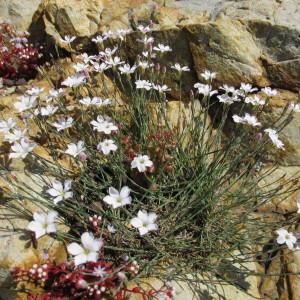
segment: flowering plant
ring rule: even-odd
[[[287,240],[289,249],[297,249],[297,240],[292,232],[280,238],[277,243],[270,238],[279,227],[278,221],[266,223],[257,213],[269,201],[286,197],[297,189],[297,177],[280,186],[264,183],[264,179],[276,170],[276,164],[266,155],[271,147],[284,152],[284,143],[279,139],[280,132],[289,122],[295,107],[286,108],[280,118],[271,124],[264,119],[270,99],[277,92],[269,88],[262,89],[260,95],[254,93],[259,90],[243,82],[240,87],[214,87],[215,73],[204,69],[201,75],[202,82],[192,85],[190,99],[185,99],[180,85],[170,88],[164,80],[167,68],[181,78],[192,66],[164,65],[161,59],[173,48],[160,43],[153,47],[154,39],[151,35],[151,27],[140,26],[137,32],[106,33],[92,40],[100,47],[99,55],[82,54],[74,65],[75,74],[67,75],[60,88],[52,91],[44,98],[38,88],[30,89],[15,105],[28,131],[16,134],[16,123],[13,119],[1,120],[0,129],[5,135],[16,135],[15,140],[8,139],[11,159],[22,158],[37,166],[46,192],[35,193],[25,182],[9,181],[13,196],[7,205],[25,213],[25,209],[16,200],[19,193],[43,209],[27,217],[31,220],[27,229],[38,244],[40,237],[49,234],[66,244],[69,260],[60,265],[50,261],[27,270],[15,269],[14,274],[18,282],[31,280],[45,289],[38,294],[31,293],[31,299],[128,299],[130,294],[138,294],[144,299],[169,299],[176,295],[170,281],[185,281],[200,296],[200,284],[205,284],[210,291],[217,282],[227,282],[228,265],[234,264],[238,276],[247,273],[244,264],[262,253],[253,246],[267,244],[277,247]],[[128,34],[137,38],[141,53],[137,60],[130,63],[121,50]],[[161,288],[144,288],[143,281],[151,276],[162,281]],[[171,89],[177,89],[182,102],[169,101]],[[169,112],[175,102],[179,109],[173,120]],[[47,157],[39,155],[36,149],[41,144],[47,151]],[[288,226],[293,224],[295,217],[291,216],[279,225]],[[68,233],[58,230],[57,223],[68,225]],[[114,91],[109,90],[106,85],[108,78],[114,81]],[[39,129],[34,136],[29,133],[31,123]],[[70,47],[75,38],[69,37],[64,40]],[[103,87],[100,93],[95,87],[100,79]],[[118,42],[114,48],[105,47],[105,43]],[[223,134],[227,126],[235,128],[228,134]],[[233,252],[238,249],[242,253],[233,257]],[[263,162],[267,166],[263,169],[259,168]],[[229,284],[236,284],[236,280],[229,280]],[[279,234],[284,235],[285,231],[279,230]]]
[[[39,63],[40,59],[42,55],[41,53],[42,47],[38,47],[30,44],[27,38],[28,33],[20,33],[15,30],[13,26],[7,23],[1,23],[0,26],[0,77],[7,79],[15,80],[20,79],[28,79],[33,78],[36,73],[36,69]]]

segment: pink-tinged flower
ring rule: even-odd
[[[102,62],[101,64],[97,63],[93,63],[93,68],[95,72],[102,73],[106,70],[110,68],[111,68],[111,66],[106,64],[107,63]]]
[[[67,151],[66,149],[65,153],[70,155],[74,157],[76,157],[78,156],[86,150],[85,146],[83,141],[78,141],[77,144],[73,143],[67,145]]]
[[[232,117],[235,123],[247,124],[255,127],[257,126],[261,126],[261,124],[257,119],[255,116],[251,116],[251,115],[247,113],[246,112],[244,117],[240,117],[236,115],[232,115],[234,116]]]
[[[90,67],[88,64],[82,63],[75,63],[77,64],[73,65],[73,67],[76,71],[77,72],[88,72]]]
[[[52,182],[51,188],[46,191],[47,193],[53,197],[53,201],[55,205],[61,201],[66,200],[73,197],[73,193],[71,188],[72,182],[72,180],[66,180],[63,182],[61,182],[56,180]]]
[[[115,209],[119,207],[120,207],[131,204],[132,199],[130,196],[130,191],[129,187],[125,186],[121,188],[120,193],[119,191],[112,187],[109,188],[109,195],[105,196],[103,200],[106,203],[110,205]]]
[[[274,145],[278,148],[284,150],[284,145],[282,141],[278,138],[278,134],[277,134],[276,130],[269,128],[267,129],[265,129],[264,132],[266,132],[269,136]]]
[[[280,228],[280,229],[276,231],[278,235],[277,239],[277,243],[280,244],[286,244],[289,249],[292,250],[294,249],[294,245],[297,241],[297,239],[294,234],[289,232],[285,229],[284,228]]]
[[[140,25],[136,27],[138,28],[137,29],[144,34],[146,34],[150,32],[151,30],[150,26],[146,26]]]
[[[206,70],[202,73],[201,74],[201,75],[206,81],[211,80],[215,78],[216,78],[216,74],[217,74],[216,72],[212,72],[208,70]]]
[[[95,239],[92,233],[88,232],[86,232],[81,235],[81,246],[77,243],[71,243],[71,244],[67,246],[68,253],[69,253],[74,256],[75,265],[77,266],[83,264],[87,262],[97,262],[99,256],[99,252],[103,245],[104,244],[102,239]]]
[[[135,157],[131,163],[131,167],[132,169],[137,168],[139,172],[145,172],[147,168],[148,167],[152,167],[153,165],[153,163],[150,159],[148,155],[137,155],[139,156]]]
[[[158,230],[158,226],[155,222],[157,218],[157,214],[152,212],[148,213],[147,211],[143,210],[139,210],[137,217],[134,217],[130,222],[131,225],[139,230],[140,235],[142,236],[150,232],[150,231],[154,231]]]
[[[105,155],[109,155],[111,151],[112,152],[116,151],[118,148],[114,141],[110,139],[105,139],[104,141],[99,143],[97,147],[97,150],[102,152]]]
[[[32,221],[28,224],[27,229],[34,232],[35,234],[35,238],[37,239],[47,234],[56,232],[56,225],[54,224],[55,220],[58,216],[57,212],[52,210],[47,213],[41,213],[35,212],[33,215],[33,221]]]
[[[105,57],[110,58],[111,56],[115,54],[115,53],[118,49],[118,47],[114,47],[113,49],[107,48],[103,51],[100,51],[99,54],[100,57]]]
[[[24,138],[22,138],[19,142],[15,142],[11,147],[11,150],[14,151],[10,153],[9,158],[20,158],[24,159],[36,146],[36,144],[31,142],[30,142]]]

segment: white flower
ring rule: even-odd
[[[102,102],[101,98],[97,97],[89,98],[91,97],[85,97],[78,101],[82,104],[86,106],[94,105],[97,106],[101,106]]]
[[[55,114],[55,113],[58,109],[59,108],[54,106],[48,105],[46,107],[42,107],[40,110],[40,112],[42,116],[50,116],[54,114]]]
[[[70,76],[65,80],[62,83],[62,85],[70,87],[77,87],[86,83],[86,76],[81,73]]]
[[[109,274],[105,271],[105,267],[97,266],[99,267],[95,267],[93,272],[92,274],[97,277],[103,278],[107,276]]]
[[[298,207],[297,213],[300,213],[300,200],[297,200],[297,209]]]
[[[279,93],[277,91],[276,89],[272,89],[269,87],[264,87],[266,88],[262,88],[261,91],[266,94],[266,95],[270,97],[275,96]]]
[[[131,32],[133,30],[129,29],[118,29],[117,32],[117,37],[118,37],[123,41],[125,36]]]
[[[253,88],[251,84],[241,83],[240,89],[243,93],[247,94],[258,90],[257,88]]]
[[[37,96],[41,93],[43,92],[44,88],[40,88],[36,86],[33,86],[32,88],[26,91],[26,95],[27,94],[31,96]]]
[[[166,85],[161,85],[163,86],[159,85],[154,85],[154,84],[152,85],[153,89],[157,90],[159,93],[163,93],[172,90]]]
[[[91,63],[92,64],[95,62],[93,61],[97,59],[97,56],[93,55],[88,55],[87,53],[83,53],[82,55],[81,53],[81,57],[84,63],[87,64]]]
[[[125,64],[124,66],[119,67],[119,69],[122,75],[123,74],[130,74],[134,73],[137,67],[134,64],[131,68],[129,64]]]
[[[93,64],[93,68],[95,72],[101,73],[106,70],[112,67],[110,66],[103,62],[104,63],[98,64],[100,63],[95,63]]]
[[[111,233],[113,234],[116,233],[116,230],[114,226],[110,224],[107,225],[107,230]]]
[[[81,63],[75,63],[77,64],[73,65],[73,67],[76,71],[77,72],[85,72],[89,70],[89,65],[84,63],[85,64]]]
[[[13,129],[14,129],[15,125],[16,127],[16,121],[12,118],[8,118],[10,119],[0,121],[0,132],[2,132],[6,133]]]
[[[247,113],[246,112],[244,117],[240,117],[236,115],[233,115],[233,119],[235,123],[239,123],[246,124],[256,127],[257,126],[261,126],[261,124],[257,119],[255,116],[251,116],[251,115]]]
[[[236,91],[234,87],[233,86],[229,86],[225,84],[219,88],[223,90],[227,93],[229,93],[236,94]]]
[[[125,186],[121,188],[120,192],[114,188],[112,187],[109,188],[109,195],[105,196],[103,200],[106,203],[110,205],[115,209],[119,207],[120,207],[131,204],[132,198],[128,195],[130,195],[130,191],[129,187]]]
[[[121,61],[120,57],[116,56],[117,57],[109,57],[109,59],[105,61],[107,65],[114,67],[115,66],[122,64],[124,64],[124,61]]]
[[[108,31],[103,33],[103,37],[105,38],[109,38],[113,36],[113,32],[110,30]]]
[[[68,43],[69,44],[73,42],[76,38],[75,36],[65,35],[64,38],[60,38],[60,41],[64,43]]]
[[[47,234],[56,232],[56,225],[54,224],[55,220],[58,216],[58,212],[52,210],[47,213],[42,213],[34,212],[33,217],[33,221],[32,221],[28,224],[27,229],[34,232],[35,234],[35,238],[37,239]]]
[[[50,101],[54,98],[62,97],[64,94],[64,89],[61,88],[57,90],[53,89],[49,91],[49,95],[47,95],[45,99],[47,103],[48,102]]]
[[[142,55],[147,58],[156,58],[157,54],[153,52],[143,51],[142,50]]]
[[[22,96],[18,99],[20,100],[14,104],[15,108],[20,112],[27,111],[25,110],[31,109],[35,107],[37,103],[36,102],[37,97],[35,96],[30,96],[24,95],[26,96]]]
[[[55,127],[56,127],[57,131],[60,131],[70,127],[73,125],[73,118],[71,117],[66,118],[68,119],[61,117],[63,118],[61,118],[56,122],[51,125]]]
[[[10,152],[9,158],[20,158],[20,156],[23,160],[36,146],[36,144],[31,142],[30,142],[24,138],[22,138],[19,142],[15,142],[11,147],[11,148],[13,152],[11,154]]]
[[[152,63],[150,63],[146,61],[139,61],[138,66],[145,70],[146,69],[150,67],[152,67],[155,65]]]
[[[171,65],[171,68],[179,72],[179,73],[183,72],[187,72],[190,71],[189,67],[185,66],[180,66],[180,65],[179,63],[175,63],[172,67]]]
[[[142,25],[138,25],[140,26],[137,26],[137,29],[143,33],[144,34],[145,34],[151,31],[151,30],[150,26],[146,26],[146,27]]]
[[[280,139],[279,141],[278,135],[276,131],[276,130],[269,128],[267,129],[265,129],[264,132],[266,132],[269,136],[274,145],[278,148],[284,150],[284,145],[282,141]]]
[[[147,80],[137,80],[136,82],[135,80],[136,88],[139,89],[145,89],[149,91],[152,87],[152,83]]]
[[[159,43],[157,47],[156,45],[153,49],[154,50],[162,53],[167,52],[171,52],[172,50],[168,45],[164,45]]]
[[[108,39],[108,37],[107,36],[103,36],[99,35],[92,39],[93,42],[98,44],[99,42],[101,45],[104,41]]]
[[[158,228],[157,224],[155,224],[156,218],[157,220],[157,215],[154,213],[148,213],[147,211],[143,210],[139,210],[137,217],[133,218],[130,222],[130,224],[134,227],[138,229],[141,236],[146,234],[150,231],[154,231],[159,229]]]
[[[76,266],[88,262],[96,262],[98,259],[99,255],[99,251],[103,245],[103,240],[101,239],[95,239],[92,233],[88,232],[86,232],[81,235],[81,240],[82,246],[77,243],[72,243],[66,247],[68,251],[71,255],[75,256],[74,260]]]
[[[49,194],[53,197],[53,200],[55,205],[61,201],[68,199],[72,197],[73,197],[73,193],[71,189],[72,181],[73,180],[66,180],[63,182],[61,182],[56,180],[52,182],[51,188],[46,191]]]
[[[138,40],[140,39],[136,40],[142,43],[146,46],[146,45],[151,44],[154,42],[154,38],[153,37],[149,37],[145,36],[143,40]]]
[[[289,233],[286,229],[282,228],[280,228],[280,229],[276,231],[278,235],[277,239],[277,243],[280,244],[286,244],[289,249],[292,250],[294,249],[294,244],[296,243],[297,239],[294,235],[293,233]]]
[[[296,103],[298,104],[293,103],[295,102],[291,102],[289,107],[292,111],[297,112],[299,113],[300,111],[300,104]]]
[[[113,140],[109,139],[105,139],[104,141],[99,143],[97,147],[97,150],[103,152],[104,155],[106,155],[110,154],[111,150],[113,152],[117,150],[118,147],[117,146]]]
[[[202,73],[201,74],[201,75],[204,79],[208,81],[208,80],[212,80],[212,79],[216,78],[216,74],[217,74],[216,72],[212,72],[208,70],[206,70]]]
[[[108,120],[105,120],[102,116],[98,116],[97,119],[90,122],[94,127],[93,129],[99,132],[103,132],[105,134],[111,134],[112,131],[117,131],[118,129],[118,127]]]
[[[70,155],[74,157],[76,157],[83,153],[86,149],[83,141],[78,141],[77,144],[73,143],[72,143],[66,146],[68,147],[65,153]]]
[[[25,138],[26,129],[23,130],[19,128],[17,128],[10,132],[6,133],[4,139],[6,141],[10,143],[13,143]]]
[[[211,96],[218,93],[216,90],[212,90],[212,89],[211,85],[204,84],[200,83],[196,83],[195,85],[194,83],[194,87],[198,89],[199,94],[201,94],[205,96]]]
[[[262,100],[259,96],[255,95],[254,96],[250,96],[245,98],[245,103],[249,103],[255,106],[258,105],[263,105],[265,104],[265,100]]]
[[[100,51],[99,54],[100,57],[108,57],[108,58],[110,57],[117,51],[118,47],[114,47],[113,49],[107,48],[103,51]]]
[[[139,172],[145,172],[147,168],[147,167],[151,167],[153,166],[153,162],[150,159],[148,155],[137,155],[139,156],[135,157],[131,163],[131,168],[137,168]]]
[[[217,97],[219,100],[219,102],[227,104],[231,104],[235,102],[236,100],[237,99],[226,94],[221,94],[223,95],[218,95]]]

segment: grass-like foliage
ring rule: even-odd
[[[139,58],[132,69],[123,65],[127,57],[117,58],[117,53],[107,49],[98,56],[82,56],[75,66],[77,73],[62,83],[67,89],[50,93],[45,100],[37,93],[33,95],[35,103],[24,109],[19,104],[20,117],[28,128],[34,128],[34,134],[28,129],[27,133],[34,144],[24,137],[19,143],[19,149],[12,143],[10,157],[14,159],[25,153],[25,161],[43,182],[43,192],[37,192],[25,182],[18,180],[10,180],[11,192],[6,201],[10,208],[32,220],[32,215],[22,203],[26,199],[38,206],[40,212],[50,210],[53,214],[51,223],[63,223],[70,229],[65,232],[42,225],[40,219],[36,217],[29,227],[38,243],[40,236],[49,233],[66,244],[69,253],[75,257],[75,264],[68,263],[69,273],[76,272],[81,280],[93,263],[102,262],[118,266],[122,257],[129,263],[138,262],[139,270],[126,278],[114,277],[122,268],[111,269],[105,264],[106,275],[85,279],[86,286],[77,286],[76,296],[60,291],[60,296],[68,296],[72,299],[99,299],[110,296],[114,299],[125,299],[128,280],[138,286],[151,276],[164,282],[171,281],[185,282],[194,290],[196,298],[201,296],[204,286],[213,291],[216,283],[224,282],[235,285],[248,274],[255,273],[248,265],[258,257],[265,257],[262,246],[267,246],[271,254],[278,250],[279,246],[273,239],[274,231],[281,227],[292,225],[296,218],[291,214],[281,223],[263,218],[259,212],[261,207],[273,201],[284,200],[297,189],[297,178],[286,181],[271,182],[272,174],[278,166],[269,154],[277,147],[279,151],[284,151],[284,146],[277,134],[290,122],[291,110],[285,108],[279,118],[268,124],[265,117],[269,110],[268,102],[276,91],[266,88],[257,96],[257,90],[243,83],[240,89],[226,86],[213,92],[213,78],[218,75],[207,71],[203,73],[203,83],[197,83],[188,100],[181,92],[182,78],[189,69],[168,65],[159,65],[161,56],[172,50],[162,45],[154,47],[147,30],[140,28],[141,51],[148,51],[143,60]],[[174,295],[167,283],[161,291],[144,292],[140,289],[127,290],[132,293],[140,293],[145,299],[170,298]],[[182,101],[169,101],[169,88],[164,86],[167,75],[163,68],[177,75],[179,84],[173,86]],[[89,243],[96,242],[94,250],[88,249],[82,254],[72,243],[80,243],[80,238],[84,232],[94,233]],[[96,283],[107,289],[96,294],[87,287]],[[114,91],[106,87],[107,75],[114,82]],[[46,286],[47,293],[55,293],[55,289],[49,282],[50,274]],[[46,156],[35,150],[38,144],[47,150]],[[101,80],[102,94],[98,95],[94,88]],[[100,45],[111,38],[103,36],[97,38]],[[119,284],[108,285],[108,278]],[[52,284],[56,275],[51,274]],[[94,256],[85,256],[94,251]],[[5,172],[11,171],[7,166]]]

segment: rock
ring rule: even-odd
[[[32,18],[34,14],[42,0],[26,0],[22,1],[18,0],[11,0],[7,1],[5,0],[0,2],[0,22],[7,22],[11,23],[16,26],[17,30],[23,31],[27,31],[32,21]]]
[[[268,189],[273,189],[280,185],[286,189],[290,189],[291,193],[287,199],[285,194],[280,196],[276,195],[272,201],[260,206],[259,211],[263,213],[266,212],[275,212],[281,214],[292,213],[296,213],[297,209],[297,201],[300,197],[299,182],[299,167],[295,166],[283,167],[285,166],[279,166],[276,170],[264,178],[260,183],[260,187],[267,186]],[[267,167],[263,167],[261,172],[263,173],[267,171]],[[291,182],[290,179],[295,179]]]

